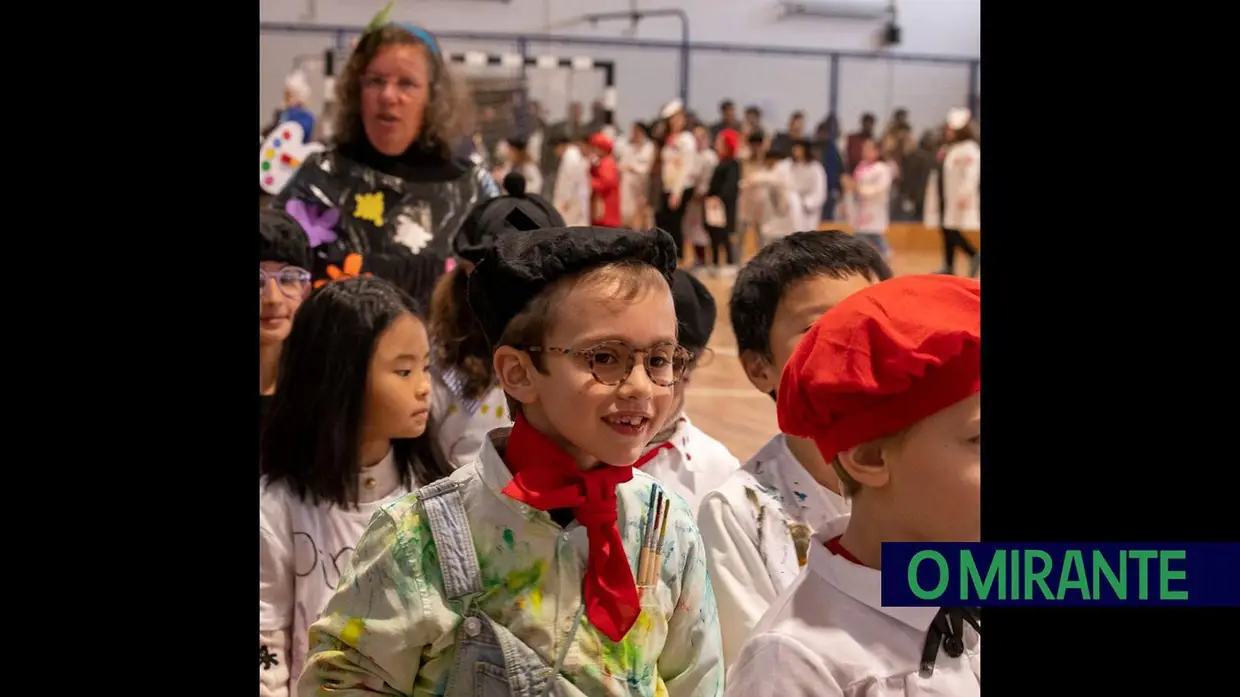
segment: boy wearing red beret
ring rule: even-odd
[[[720,614],[725,666],[733,664],[744,641],[771,604],[801,572],[812,533],[849,509],[829,460],[822,459],[812,440],[777,434],[740,469],[702,499],[698,518]],[[733,287],[730,303],[731,320],[743,368],[755,388],[775,398],[782,370],[809,328],[823,313],[857,290],[892,277],[883,257],[865,241],[838,231],[796,232],[765,247],[741,269]]]
[[[980,283],[950,276],[912,276],[893,279],[855,293],[823,316],[800,343],[784,370],[778,397],[779,426],[787,433],[812,439],[825,459],[832,462],[852,502],[852,515],[834,520],[813,536],[806,570],[772,605],[742,649],[727,695],[797,697],[886,693],[951,695],[958,697],[980,694],[980,621],[975,612],[956,610],[881,606],[881,543],[886,542],[971,542],[980,538]]]

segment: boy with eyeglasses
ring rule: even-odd
[[[515,417],[514,426],[492,430],[475,462],[385,508],[373,518],[321,619],[311,627],[311,652],[300,682],[300,695],[466,695],[483,694],[718,697],[724,689],[718,617],[693,512],[679,496],[659,492],[656,481],[637,470],[647,445],[673,408],[674,387],[686,369],[690,354],[677,343],[677,317],[669,283],[679,252],[667,233],[598,228],[551,228],[501,236],[492,246],[470,251],[469,304],[492,347],[495,372]]]
[[[264,209],[259,211],[259,239],[260,309],[259,342],[260,359],[259,422],[263,422],[270,399],[275,390],[279,362],[283,344],[291,329],[294,314],[308,293],[311,286],[310,281],[311,250],[307,236],[296,220],[282,210]]]

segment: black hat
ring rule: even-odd
[[[678,268],[672,275],[672,293],[679,326],[678,343],[693,350],[700,350],[706,347],[715,327],[717,312],[716,301],[708,289],[694,275]]]
[[[283,210],[272,208],[266,208],[259,211],[259,261],[281,262],[310,271],[312,262],[309,240],[299,223],[290,215]]]
[[[669,234],[658,229],[644,232],[615,228],[593,227],[557,227],[529,231],[519,235],[501,235],[482,255],[469,277],[469,303],[490,344],[495,347],[511,319],[521,312],[532,299],[556,280],[613,262],[631,260],[652,264],[670,281],[678,259],[676,246]]]
[[[503,186],[509,195],[482,201],[470,211],[453,240],[453,250],[457,256],[476,263],[495,239],[507,232],[531,230],[541,228],[565,227],[566,223],[550,202],[538,195],[525,193],[526,180],[520,173],[514,171],[505,176]]]

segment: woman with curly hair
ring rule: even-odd
[[[470,210],[479,202],[499,195],[498,187],[483,167],[453,154],[469,123],[470,102],[459,81],[452,74],[436,39],[424,28],[387,20],[391,4],[372,21],[358,42],[335,87],[339,108],[332,128],[334,142],[327,150],[310,155],[273,203],[300,220],[315,249],[316,276],[329,264],[340,264],[349,253],[368,255],[402,244],[416,254],[430,254],[442,262],[434,266],[441,273],[450,254],[452,239]]]

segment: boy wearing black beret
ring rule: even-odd
[[[471,308],[494,352],[493,367],[516,417],[513,427],[493,430],[475,462],[387,507],[372,520],[323,615],[311,630],[312,651],[300,683],[300,695],[421,694],[472,695],[497,690],[509,694],[548,695],[718,697],[724,689],[718,619],[692,510],[675,495],[659,510],[648,510],[657,482],[634,468],[672,407],[674,386],[686,370],[689,354],[679,345],[670,279],[678,255],[668,234],[597,228],[553,228],[499,236],[491,248],[477,252],[467,290]],[[654,521],[661,523],[660,545],[641,551]]]
[[[714,354],[707,348],[716,320],[716,303],[709,290],[692,274],[678,268],[673,274],[672,292],[679,326],[679,341],[692,355],[684,376],[675,386],[675,402],[667,422],[651,443],[653,455],[642,467],[642,471],[658,480],[666,488],[678,494],[696,512],[703,496],[720,485],[741,465],[724,445],[695,426],[684,412],[685,392],[695,368],[710,362]]]

